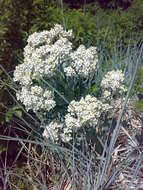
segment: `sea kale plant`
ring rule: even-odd
[[[126,88],[124,84],[124,73],[120,70],[113,70],[105,73],[102,79],[98,83],[98,88],[99,90],[98,95],[89,93],[91,88],[97,85],[97,78],[99,65],[98,60],[98,55],[96,47],[91,46],[87,48],[82,44],[75,48],[72,44],[74,37],[71,30],[65,31],[61,25],[57,24],[49,31],[36,32],[29,36],[26,47],[24,49],[24,62],[16,67],[14,74],[14,81],[18,83],[18,87],[16,95],[17,99],[18,100],[23,103],[27,111],[32,111],[36,114],[40,115],[43,121],[41,125],[44,129],[43,136],[47,139],[52,140],[55,142],[70,142],[74,138],[79,139],[84,136],[85,137],[93,130],[98,132],[108,125],[108,120],[111,120],[113,112],[117,108],[114,104],[116,100],[121,101],[126,91]]]

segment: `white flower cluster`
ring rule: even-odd
[[[46,126],[42,135],[47,139],[51,139],[55,142],[59,140],[59,129],[60,131],[63,127],[63,124],[61,123],[55,122],[57,121],[53,121],[49,123],[50,124]]]
[[[27,111],[31,109],[34,111],[39,111],[37,110],[43,109],[48,111],[53,108],[55,107],[55,101],[53,100],[53,96],[52,92],[48,90],[43,90],[40,86],[34,85],[36,86],[23,86],[21,90],[22,91],[17,92],[17,100],[20,100],[25,106]]]
[[[57,66],[69,55],[71,50],[72,50],[72,43],[67,39],[71,37],[72,33],[71,31],[65,32],[61,26],[59,25],[55,25],[55,27],[49,31],[45,31],[38,33],[36,32],[30,36],[29,36],[27,45],[24,49],[24,63],[20,65],[17,66],[15,71],[14,74],[14,79],[15,81],[19,81],[20,83],[25,85],[25,83],[28,84],[30,83],[32,79],[41,77],[45,76],[50,77],[54,75],[54,72]]]
[[[72,140],[73,139],[72,135],[73,131],[71,128],[65,127],[63,129],[63,133],[61,134],[61,138],[63,142],[68,142]]]
[[[29,36],[28,40],[27,41],[30,46],[35,47],[40,45],[45,44],[45,42],[48,44],[53,43],[54,40],[55,42],[55,39],[59,39],[61,37],[65,38],[70,37],[72,37],[72,30],[66,31],[64,31],[63,27],[61,25],[57,24],[55,24],[54,28],[53,28],[49,31],[46,30],[39,33],[40,32],[36,32]]]
[[[96,47],[91,47],[87,49],[86,48],[84,45],[80,45],[76,51],[71,53],[70,55],[71,59],[71,64],[67,67],[64,70],[67,76],[73,76],[77,74],[82,77],[89,77],[89,75],[94,74],[97,69],[97,64],[98,60]]]
[[[96,126],[101,115],[104,111],[108,111],[110,107],[108,104],[104,104],[103,106],[103,103],[95,97],[90,96],[92,95],[87,95],[84,99],[83,97],[79,100],[81,101],[74,101],[74,100],[70,103],[68,107],[68,112],[70,112],[66,115],[65,116],[65,123],[68,128],[77,129],[81,128],[83,126]]]
[[[61,25],[56,24],[52,29],[48,31],[36,32],[29,36],[28,41],[27,39],[28,44],[24,49],[24,62],[16,67],[14,74],[14,81],[18,82],[21,86],[21,91],[17,93],[18,100],[22,101],[25,106],[27,110],[32,109],[35,111],[41,108],[48,110],[52,109],[55,105],[52,94],[47,96],[48,97],[43,97],[44,92],[40,91],[41,93],[33,95],[31,91],[32,87],[36,84],[32,81],[39,80],[44,77],[49,78],[53,76],[56,72],[55,71],[61,67],[58,66],[62,66],[67,76],[74,76],[77,74],[83,77],[87,77],[91,74],[95,73],[97,66],[97,53],[95,47],[91,47],[86,49],[84,45],[80,45],[78,49],[75,51],[72,50],[72,43],[69,41],[72,37],[72,30],[65,31]],[[37,99],[37,104],[35,103]],[[40,85],[39,88],[40,90]],[[49,102],[49,107],[48,105]]]
[[[111,108],[112,107],[107,104],[103,103],[95,97],[90,96],[92,95],[87,95],[84,99],[83,97],[79,100],[81,101],[74,101],[76,100],[71,101],[68,107],[68,114],[65,115],[65,119],[64,123],[60,123],[54,122],[53,121],[48,125],[46,127],[42,135],[48,139],[51,138],[55,142],[59,140],[59,137],[62,141],[67,142],[68,142],[73,139],[72,138],[73,132],[76,132],[83,127],[92,127],[96,126],[99,120],[99,119],[103,113],[107,113]]]
[[[40,32],[36,32],[29,36],[27,45],[24,49],[24,62],[16,67],[14,74],[14,80],[20,84],[21,88],[16,95],[18,100],[20,100],[26,107],[27,111],[31,109],[35,112],[40,110],[49,111],[55,107],[56,103],[54,100],[54,93],[50,90],[46,88],[43,84],[41,79],[43,78],[47,80],[53,80],[57,70],[63,71],[67,77],[80,77],[88,79],[88,78],[96,73],[98,63],[98,59],[96,47],[92,47],[87,48],[83,45],[81,45],[75,50],[72,49],[72,44],[70,40],[73,36],[72,35],[72,30],[65,31],[61,25],[56,24],[51,30],[47,31]],[[104,77],[101,83],[102,92],[104,97],[102,101],[98,100],[97,98],[90,95],[86,95],[84,99],[83,97],[78,101],[72,100],[68,107],[68,112],[65,116],[63,123],[60,123],[54,120],[47,125],[42,135],[47,138],[51,138],[54,142],[59,140],[59,138],[67,142],[71,140],[73,134],[83,127],[92,127],[97,126],[99,120],[113,107],[110,101],[116,94],[120,95],[127,90],[123,84],[124,76],[121,70],[114,71],[114,70],[107,73]],[[109,100],[110,105],[105,103]]]
[[[78,129],[80,129],[85,126],[90,127],[96,126],[102,113],[109,111],[110,107],[108,104],[104,104],[95,97],[90,96],[92,95],[87,95],[84,99],[83,97],[79,100],[81,101],[71,101],[68,107],[68,114],[65,115],[65,125],[61,123],[60,124],[56,122],[52,122],[48,125],[46,127],[43,133],[43,136],[47,138],[47,139],[52,138],[53,141],[54,139],[54,142],[58,141],[60,137],[64,142],[68,142],[73,139],[72,138],[73,132],[77,132]]]
[[[17,93],[17,99],[21,101],[25,106],[27,110],[31,109],[35,111],[39,110],[40,109],[44,109],[48,111],[54,107],[55,105],[55,101],[53,100],[53,96],[52,92],[48,91],[49,90],[45,91],[39,86],[35,86],[33,82],[33,79],[38,79],[45,76],[50,77],[54,75],[54,72],[56,68],[69,54],[72,48],[72,46],[71,42],[69,42],[68,38],[72,37],[72,32],[70,29],[68,32],[64,31],[62,27],[59,25],[55,25],[55,27],[49,31],[45,31],[38,33],[36,32],[29,36],[28,41],[27,39],[28,44],[27,45],[24,49],[24,62],[16,67],[15,71],[14,72],[14,81],[18,81],[21,86],[21,91]]]
[[[105,100],[109,100],[113,97],[112,96],[120,94],[120,95],[127,90],[126,89],[126,88],[124,84],[123,83],[124,79],[124,75],[121,70],[116,70],[118,71],[112,70],[114,71],[110,71],[106,74],[102,80],[101,85],[101,86],[103,93],[103,98],[104,96]]]
[[[54,142],[58,142],[60,138],[63,142],[70,142],[68,141],[72,140],[72,130],[64,126],[64,123],[62,123],[55,121],[53,121],[51,122],[47,125],[43,128],[45,128],[42,134],[42,136],[46,139],[50,139]]]

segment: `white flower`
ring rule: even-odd
[[[105,90],[103,95],[104,99],[109,100],[111,99],[111,92],[107,90]]]
[[[28,43],[24,49],[24,62],[16,67],[14,74],[14,81],[18,82],[20,88],[16,95],[18,100],[20,100],[25,106],[26,110],[33,110],[34,112],[41,111],[49,111],[55,107],[56,103],[54,99],[54,93],[48,88],[43,84],[44,80],[49,80],[46,84],[53,84],[53,82],[57,82],[59,76],[58,73],[64,72],[67,77],[73,77],[71,81],[77,81],[78,77],[83,78],[81,81],[85,80],[91,82],[87,79],[92,79],[97,70],[98,62],[97,52],[96,47],[91,47],[87,48],[83,45],[81,45],[75,50],[72,49],[72,44],[70,40],[72,37],[72,30],[65,31],[61,25],[56,24],[52,29],[48,31],[36,32],[29,36],[27,41]],[[55,142],[61,139],[65,142],[69,142],[72,139],[75,132],[81,132],[84,127],[93,127],[98,126],[99,123],[110,110],[114,108],[112,104],[116,98],[113,97],[120,97],[122,93],[126,91],[126,87],[123,83],[124,79],[124,76],[121,70],[114,71],[114,70],[107,73],[104,77],[101,83],[102,93],[101,101],[91,95],[87,95],[83,97],[78,101],[72,100],[68,107],[67,113],[62,124],[55,121],[53,121],[46,126],[43,135],[46,138],[50,138]],[[59,82],[62,80],[60,78]],[[53,80],[56,78],[56,81]],[[109,106],[108,101],[110,104]]]
[[[53,95],[51,91],[47,90],[44,91],[40,86],[35,85],[35,86],[28,87],[24,86],[22,87],[21,91],[19,91],[16,95],[18,100],[20,100],[25,106],[28,112],[28,110],[30,110],[37,111],[41,109],[43,109],[49,111],[55,107],[55,101],[53,99]]]
[[[62,141],[67,142],[71,141],[73,139],[72,136],[72,129],[65,127],[64,126],[63,132],[60,136],[62,140]]]
[[[68,125],[68,127],[77,129],[81,127],[81,125],[79,121],[79,120],[74,117],[70,116],[73,114],[67,114],[65,117],[65,122],[67,127]]]
[[[42,108],[46,110],[46,111],[50,111],[52,109],[56,106],[56,102],[52,99],[49,99],[45,100]]]
[[[32,70],[31,72],[31,66],[29,65],[21,64],[17,66],[16,67],[16,68],[14,72],[14,81],[18,81],[21,85],[30,85],[32,82],[31,78],[31,74]]]
[[[112,107],[108,104],[103,103],[95,97],[90,96],[92,95],[87,95],[84,99],[83,97],[79,100],[81,101],[74,101],[76,100],[71,101],[68,107],[68,114],[65,115],[65,125],[64,131],[63,138],[66,137],[70,140],[72,139],[72,132],[76,132],[83,127],[92,127],[96,126],[98,122],[103,114],[105,115]]]
[[[124,75],[121,70],[114,71],[113,69],[113,71],[109,71],[104,77],[102,80],[101,85],[102,89],[104,93],[103,94],[104,98],[108,100],[114,95],[119,94],[121,94],[126,91],[126,89],[124,85],[123,84],[124,79]]]
[[[41,109],[44,109],[48,111],[55,107],[55,102],[53,99],[53,95],[51,91],[46,91],[39,86],[35,85],[33,81],[45,77],[49,78],[54,75],[56,70],[59,66],[61,64],[66,60],[72,50],[72,43],[67,39],[72,37],[72,30],[65,31],[61,25],[56,24],[52,30],[48,31],[36,32],[29,36],[28,41],[27,39],[28,44],[24,49],[24,62],[16,67],[14,74],[14,81],[18,82],[21,86],[21,90],[17,94],[17,99],[21,101],[25,106],[27,110],[32,109],[33,111],[37,111]]]
[[[85,78],[90,76],[90,75],[95,73],[97,69],[97,64],[98,60],[97,55],[96,47],[91,47],[87,49],[86,49],[84,45],[80,45],[77,50],[73,52],[70,54],[71,60],[71,65],[73,69],[74,69],[76,73],[82,77],[86,77]],[[66,71],[68,71],[67,69]],[[68,72],[67,73],[68,75]]]
[[[39,95],[43,94],[43,90],[40,86],[34,85],[36,86],[32,86],[31,89],[31,95]]]
[[[68,112],[69,112],[65,117],[65,122],[67,127],[77,129],[81,127],[86,125],[90,126],[94,126],[97,125],[98,121],[99,118],[101,114],[102,104],[96,97],[93,97],[89,95],[88,95],[84,98],[82,97],[80,101],[74,101],[74,100],[69,104],[68,108]]]
[[[21,85],[30,85],[33,78],[42,77],[46,75],[46,77],[52,77],[55,73],[55,71],[58,65],[59,65],[65,61],[70,54],[72,50],[72,44],[68,39],[68,37],[71,37],[72,33],[72,31],[64,31],[62,27],[59,25],[55,25],[55,27],[49,31],[45,31],[37,33],[38,32],[36,32],[29,36],[28,41],[27,39],[28,44],[27,45],[24,49],[24,63],[16,67],[16,69],[14,73],[14,81],[18,81]]]
[[[48,139],[51,139],[55,142],[59,140],[59,134],[60,136],[59,131],[60,130],[63,128],[63,124],[61,123],[55,122],[57,121],[51,121],[53,122],[49,123],[50,124],[46,126],[44,131],[42,135],[44,137]]]
[[[71,66],[66,67],[64,69],[65,74],[66,72],[66,76],[71,77],[71,76],[75,76],[76,74],[74,70]]]

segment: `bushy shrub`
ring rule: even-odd
[[[126,11],[123,10],[119,8],[115,10],[107,9],[103,11],[97,3],[92,5],[88,5],[87,8],[87,12],[88,10],[91,14],[91,15],[95,16],[96,23],[98,31],[99,39],[101,35],[102,40],[103,38],[102,33],[104,30],[104,33],[107,32],[107,40],[108,38],[108,33],[109,35],[109,39],[108,43],[111,43],[112,48],[113,47],[113,43],[115,39],[118,41],[120,39],[124,45],[126,45],[130,42],[132,45],[134,44],[142,41],[142,33],[143,27],[142,22],[143,12],[142,14],[143,4],[141,0],[136,0],[138,1],[133,1]]]
[[[98,54],[95,46],[91,46],[87,48],[82,44],[74,50],[72,40],[73,39],[72,30],[65,31],[60,25],[57,24],[49,31],[36,32],[29,36],[27,41],[28,43],[24,50],[24,62],[17,66],[14,72],[14,80],[20,85],[16,92],[17,100],[20,100],[24,105],[27,111],[32,110],[36,113],[43,113],[42,120],[44,116],[45,126],[44,136],[51,138],[55,141],[59,141],[60,138],[63,141],[71,141],[74,135],[76,135],[76,139],[81,138],[81,136],[93,129],[99,131],[103,131],[109,125],[112,114],[112,108],[114,111],[114,102],[118,100],[120,103],[122,95],[126,92],[126,88],[124,84],[124,75],[121,70],[117,70],[109,71],[100,82],[99,86],[100,88],[100,96],[96,97],[88,94],[89,89],[96,84],[96,75],[99,66],[98,61]]]
[[[143,111],[143,70],[141,66],[138,70],[134,86],[132,91],[133,93],[133,94],[137,95],[138,98],[135,103],[136,108],[139,112]]]
[[[143,99],[143,69],[140,67],[137,72],[137,76],[135,81],[134,88],[133,87],[134,93],[136,93],[137,94],[139,99]]]

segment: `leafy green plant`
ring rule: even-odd
[[[140,67],[137,72],[137,74],[135,82],[132,90],[132,94],[137,95],[138,98],[135,102],[135,106],[138,112],[139,112],[143,111],[143,69]]]
[[[137,111],[139,112],[143,111],[143,99],[136,101],[135,104]]]
[[[21,146],[17,155],[15,153],[15,159],[11,168],[7,166],[12,156],[5,155],[3,167],[0,167],[0,178],[5,186],[3,189],[7,189],[11,185],[12,189],[27,189],[29,190],[34,188],[41,189],[53,188],[58,189],[73,189],[77,190],[106,189],[112,188],[117,189],[125,189],[128,185],[129,189],[133,185],[132,189],[138,188],[140,180],[138,175],[142,161],[142,154],[138,145],[134,144],[134,133],[138,128],[132,128],[132,125],[128,122],[129,128],[123,128],[119,120],[124,116],[122,111],[117,123],[114,123],[114,133],[104,124],[105,130],[104,134],[107,138],[103,139],[95,131],[90,130],[89,141],[82,139],[79,151],[74,142],[67,147],[59,146],[44,140],[40,133],[44,130],[38,126],[43,126],[45,120],[40,116],[48,117],[42,111],[38,114],[28,113],[23,109],[25,114],[21,115],[21,108],[12,106],[16,104],[10,96],[11,104],[7,104],[9,110],[6,113],[7,122],[11,122],[12,117],[15,115],[20,118],[16,121],[16,126],[12,126],[7,123],[5,130],[17,128],[18,132],[13,134],[8,133],[7,136],[0,134],[0,139],[6,142],[8,147],[9,142],[17,141]],[[133,26],[132,21],[128,23],[130,16],[126,18],[126,13],[121,20],[118,16],[124,12],[119,12],[113,16],[113,14],[109,15],[109,20],[116,16],[114,24],[109,26],[106,19],[109,12],[99,11],[100,19],[103,15],[103,22],[95,22],[96,17],[92,17],[90,12],[85,14],[82,10],[71,10],[64,8],[65,21],[67,29],[74,28],[75,40],[74,45],[75,49],[81,42],[89,46],[97,43],[99,55],[99,74],[95,80],[100,82],[99,75],[103,76],[109,70],[126,67],[127,77],[132,79],[132,73],[134,73],[134,66],[138,57],[138,52],[135,47],[133,51],[119,52],[124,49],[130,37],[129,33],[132,32]],[[12,28],[17,27],[23,42],[23,47],[29,34],[38,31],[51,28],[56,23],[63,23],[63,17],[60,6],[53,3],[48,6],[45,1],[39,0],[23,2],[19,0],[2,1],[2,6],[7,8],[4,10],[9,12],[3,21],[4,27],[2,26],[1,39],[7,39],[3,43],[2,48],[1,61],[9,51],[9,62],[0,62],[14,67],[18,60],[13,59],[15,55],[19,58],[22,50],[13,43],[8,36],[12,34]],[[75,94],[78,100],[83,91],[83,86],[77,84],[76,89],[76,93],[72,93],[71,89],[65,84],[59,85],[63,80],[58,80],[58,75],[56,75],[57,87],[53,81],[54,89],[59,91],[61,97],[69,95],[69,100],[72,100]],[[98,82],[94,81],[91,86],[90,82],[86,85],[88,93],[96,96],[100,96]],[[27,156],[25,167],[18,167],[15,164],[19,155]],[[120,32],[123,33],[123,49],[118,48],[114,44],[117,39],[114,38],[120,36]],[[142,92],[141,87],[142,75],[140,74],[135,83],[136,87],[136,92]],[[7,101],[6,94],[1,91],[1,102]],[[140,34],[139,28],[136,24],[137,20],[135,19],[134,26]],[[53,117],[60,116],[54,112],[50,115]],[[141,40],[139,39],[133,39],[132,44]],[[12,84],[7,81],[7,86],[12,88]],[[17,148],[13,145],[13,150],[10,146],[11,153]],[[1,146],[2,152],[7,150]],[[141,8],[140,4],[134,9]],[[20,13],[21,17],[17,17],[17,13]],[[58,96],[60,105],[62,100]],[[119,19],[119,21],[113,28],[113,26]],[[96,141],[95,146],[91,143]],[[122,25],[122,19],[125,20]],[[140,27],[143,25],[140,21]],[[0,84],[3,85],[3,79]],[[125,109],[125,103],[122,108]],[[10,2],[15,3],[13,6]],[[17,9],[21,10],[16,13]],[[102,47],[99,46],[101,42]],[[12,11],[15,6],[14,12]],[[97,150],[101,147],[100,151]],[[57,107],[57,112],[59,111]]]
[[[134,91],[135,95],[136,93],[139,99],[143,99],[143,69],[141,68],[139,68],[137,72],[137,74],[135,82],[133,89],[133,93]]]
[[[20,108],[17,104],[16,106],[12,106],[11,109],[10,107],[6,113],[5,118],[5,120],[7,123],[10,122],[13,117],[14,116],[18,116],[16,117],[21,118],[22,117],[22,113],[21,106]]]

